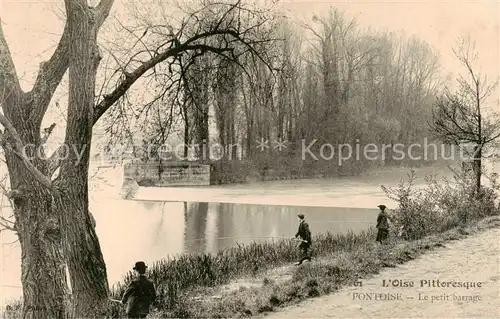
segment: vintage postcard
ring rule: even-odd
[[[0,258],[0,318],[121,318],[500,318],[500,180],[500,106],[499,102],[500,50],[499,1],[265,0],[0,0]]]

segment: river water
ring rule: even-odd
[[[211,253],[238,244],[261,240],[279,240],[284,237],[289,238],[294,235],[298,224],[297,213],[305,214],[313,233],[329,232],[342,233],[352,230],[356,232],[374,225],[377,212],[376,205],[383,203],[390,208],[395,207],[395,203],[387,199],[380,185],[396,186],[401,179],[407,177],[408,170],[399,169],[385,172],[376,172],[357,177],[314,180],[279,181],[254,184],[191,188],[140,188],[134,200],[118,200],[116,185],[106,192],[92,192],[90,205],[97,224],[96,228],[106,263],[110,285],[116,283],[131,269],[135,261],[140,260],[150,263],[166,257],[184,253]],[[0,292],[0,304],[11,298],[19,298],[22,293],[20,281],[20,249],[18,243],[8,244],[16,239],[14,234],[2,233]],[[427,168],[417,171],[421,184],[425,174],[451,175],[448,170]]]

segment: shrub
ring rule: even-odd
[[[426,187],[416,188],[414,182],[416,178],[413,169],[408,175],[408,182],[401,181],[398,187],[392,188],[381,186],[388,197],[398,202],[398,207],[389,214],[395,229],[402,230],[402,235],[405,240],[413,240],[420,239],[427,235],[442,232],[457,226],[463,226],[467,223],[489,216],[500,214],[497,202],[497,184],[495,175],[490,177],[491,186],[487,187],[483,186],[480,196],[475,196],[471,191],[474,187],[466,175],[455,174],[453,182],[446,179],[438,182],[434,176],[426,176]]]

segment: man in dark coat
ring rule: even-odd
[[[380,210],[379,214],[377,218],[377,223],[376,227],[378,230],[376,241],[382,244],[387,240],[389,233],[389,217],[385,211],[386,207],[385,205],[377,205]]]
[[[303,255],[302,259],[297,263],[298,265],[302,264],[305,260],[311,261],[311,258],[309,252],[312,243],[311,238],[311,234],[308,223],[305,221],[303,213],[298,215],[299,221],[299,225],[298,230],[295,236],[295,238],[299,238],[303,241],[299,244],[299,247],[302,251]]]
[[[123,304],[127,304],[126,312],[128,318],[145,318],[149,313],[150,304],[156,299],[156,292],[153,284],[145,275],[146,269],[147,267],[143,261],[135,262],[134,270],[138,276],[129,285],[123,296],[122,301]]]

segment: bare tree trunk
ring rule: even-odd
[[[183,139],[183,156],[184,160],[187,160],[189,151],[189,144],[191,141],[190,131],[191,127],[190,114],[190,107],[192,107],[192,101],[188,98],[184,98],[181,108],[181,114],[184,122]],[[184,88],[186,97],[187,96],[189,96],[189,90],[188,88]]]
[[[197,144],[195,148],[196,156],[198,160],[206,160],[209,144],[209,131],[208,122],[209,118],[208,111],[208,104],[197,105],[197,109],[195,112],[195,130],[196,144]]]
[[[223,61],[219,63],[219,68],[214,78],[214,83],[213,87],[215,95],[216,106],[215,107],[215,115],[217,127],[219,134],[219,140],[227,155],[230,160],[237,157],[237,149],[233,148],[236,141],[235,134],[235,110],[237,102],[236,91],[238,88],[238,83],[237,79],[236,66],[229,64],[231,62]]]
[[[11,194],[14,204],[14,213],[16,217],[16,227],[22,251],[21,262],[21,280],[23,288],[23,318],[64,318],[68,303],[68,295],[64,260],[61,247],[61,236],[59,224],[53,210],[52,198],[46,189],[32,178],[18,158],[6,152],[6,157],[12,189],[16,191]]]
[[[184,138],[183,154],[184,160],[187,159],[188,155],[188,145],[190,140],[189,131],[189,121],[187,117],[186,117],[184,125]]]
[[[43,223],[36,223],[27,227],[43,230],[39,233],[37,232],[33,233],[25,232],[20,233],[20,241],[23,252],[21,262],[22,273],[21,278],[23,285],[23,318],[66,318],[66,309],[69,304],[64,260],[60,245],[60,231],[54,218],[49,218]],[[43,209],[38,209],[40,203],[36,199],[31,201],[32,208],[30,213],[33,215],[48,213]]]
[[[209,67],[206,60],[200,59],[195,62],[188,73],[188,91],[190,100],[193,104],[193,122],[195,131],[193,137],[196,144],[194,152],[197,160],[206,160],[209,145],[209,108],[208,91],[210,78]]]
[[[245,116],[246,128],[245,146],[246,154],[245,154],[247,158],[251,158],[253,155],[253,151],[252,146],[254,142],[253,140],[254,136],[253,132],[254,130],[254,124],[253,126],[254,121],[253,114],[251,106],[252,100],[252,94],[246,94],[246,88],[247,86],[242,73],[241,78],[241,88],[243,103],[243,108]]]
[[[106,267],[95,230],[92,226],[88,204],[88,174],[92,129],[94,118],[93,110],[94,106],[96,73],[100,58],[97,42],[97,35],[99,27],[95,22],[95,12],[88,7],[85,1],[74,1],[66,4],[67,8],[71,42],[69,46],[69,98],[65,145],[78,152],[71,151],[61,165],[60,172],[56,186],[59,192],[55,197],[63,238],[64,253],[68,264],[73,295],[73,315],[78,318],[84,317],[89,318],[97,317],[101,306],[108,298],[108,285]]]
[[[480,145],[477,145],[474,150],[475,152],[474,160],[473,165],[474,163],[475,184],[475,194],[476,196],[480,196],[481,192],[481,187],[482,167],[482,150]]]
[[[237,159],[238,155],[238,149],[234,147],[237,142],[235,124],[235,118],[234,109],[231,109],[231,111],[229,119],[229,134],[228,132],[229,138],[229,146],[231,149],[229,150],[230,158],[231,159]]]
[[[24,151],[27,158],[32,160],[29,165],[43,175],[47,172],[46,164],[36,152],[41,144],[40,129],[44,111],[50,100],[52,85],[51,80],[57,81],[65,72],[64,57],[61,58],[59,47],[50,62],[45,64],[32,91],[26,94],[21,90],[7,44],[4,39],[0,20],[0,102],[5,116],[1,116],[2,124],[5,128],[5,134],[2,134],[2,146],[5,151],[5,157],[10,179],[11,191],[8,195],[14,203],[13,208],[16,222],[15,226],[21,247],[21,279],[23,290],[23,318],[64,318],[68,296],[61,242],[60,226],[55,213],[51,195],[48,190],[26,166],[27,159],[18,153]],[[24,150],[14,148],[16,138],[21,147],[25,144]],[[50,69],[50,76],[42,72]],[[68,38],[62,37],[61,44],[65,42]]]

